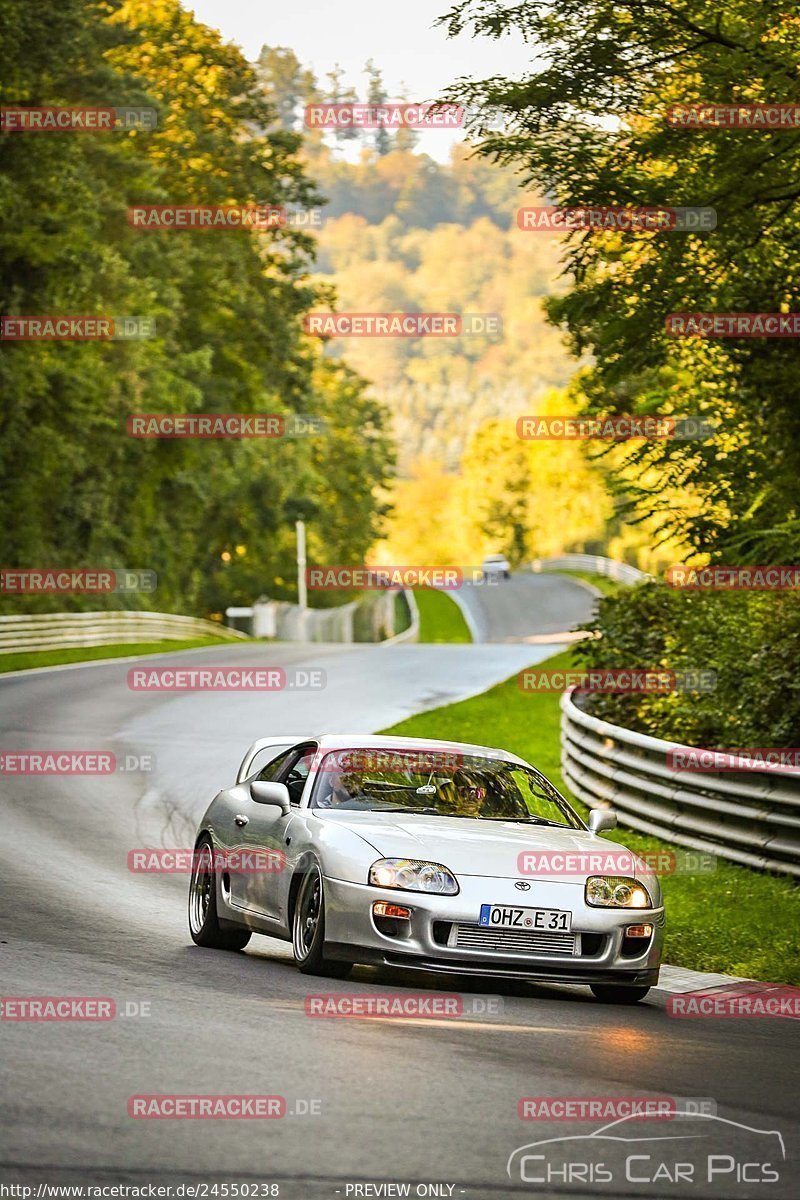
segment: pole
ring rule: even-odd
[[[305,574],[306,562],[306,549],[305,524],[303,520],[297,520],[295,524],[297,540],[297,564],[298,598],[299,606],[303,609],[307,609],[307,590]]]

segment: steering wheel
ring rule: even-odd
[[[288,774],[285,781],[290,797],[293,802],[299,802],[307,776],[301,775],[292,768]]]

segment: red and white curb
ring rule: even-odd
[[[735,983],[750,982],[744,978],[726,974],[701,972],[665,964],[661,968],[658,984],[653,989],[672,994],[684,993],[703,990]]]

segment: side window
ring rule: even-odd
[[[304,749],[282,778],[289,791],[290,799],[293,804],[299,804],[309,772],[314,761],[317,751],[315,745]]]
[[[252,764],[249,776],[251,780],[255,777],[259,781],[275,781],[280,771],[284,768],[295,753],[294,748],[287,749],[273,746],[259,753]]]

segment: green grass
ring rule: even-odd
[[[195,649],[213,645],[232,644],[232,639],[210,637],[182,640],[167,640],[151,642],[68,648],[44,651],[12,652],[0,655],[0,673],[25,669],[124,657],[132,655],[145,655]]]
[[[419,643],[467,643],[472,641],[471,634],[460,609],[456,603],[445,591],[429,588],[422,588],[414,591],[420,618]]]
[[[410,617],[408,605],[406,598],[403,592],[397,591],[394,596],[394,637],[406,631],[410,626]]]
[[[618,581],[592,572],[561,569],[551,573],[579,579],[593,586],[604,595],[614,595],[628,586]]]
[[[691,969],[726,973],[768,981],[800,984],[800,889],[788,877],[769,875],[718,861],[716,871],[701,876],[678,875],[661,877],[668,919],[665,961]],[[499,747],[517,754],[536,765],[567,796],[584,817],[587,811],[565,786],[560,771],[559,694],[523,693],[513,677],[477,697],[412,717],[382,732],[398,735],[450,739]],[[621,828],[612,832],[611,838],[640,853],[677,848],[656,839]],[[571,651],[548,659],[548,667],[563,669],[571,666]]]

